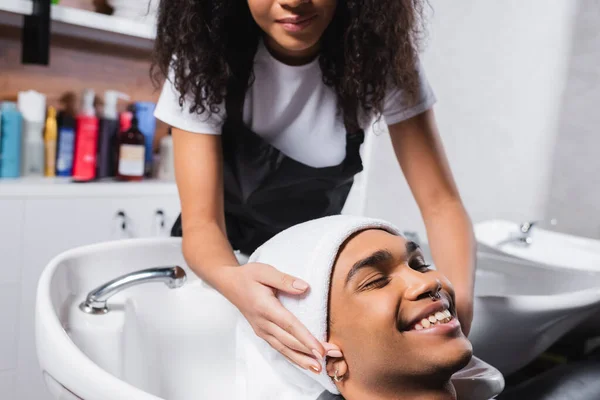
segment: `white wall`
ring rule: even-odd
[[[546,202],[552,152],[556,137],[561,96],[565,86],[574,4],[571,0],[457,0],[451,1],[431,0],[433,12],[429,20],[429,39],[422,60],[438,100],[435,110],[441,134],[455,178],[470,215],[475,222],[491,218],[506,218],[516,220],[543,218]],[[416,230],[423,236],[425,231],[417,208],[394,157],[388,133],[376,136],[373,144],[374,158],[368,170],[366,215],[389,219],[404,229]]]
[[[574,28],[573,44],[567,85],[563,99],[564,105],[561,109],[559,131],[553,159],[553,171],[551,181],[548,207],[546,211],[547,218],[555,218],[559,221],[555,229],[565,232],[600,239],[600,156],[600,111],[600,4],[599,0],[579,0],[576,21]]]

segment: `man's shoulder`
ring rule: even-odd
[[[343,400],[343,397],[339,395],[335,395],[327,391],[324,391],[318,398],[317,400]]]

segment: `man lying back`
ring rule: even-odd
[[[324,360],[320,373],[297,367],[257,336],[242,317],[239,322],[236,339],[238,362],[236,377],[237,399],[256,400],[274,399],[315,400],[335,399],[356,400],[391,400],[414,399],[441,400],[456,399],[456,393],[451,380],[452,375],[467,365],[472,358],[472,346],[461,330],[454,306],[454,293],[450,282],[440,273],[426,264],[418,245],[402,237],[396,228],[383,221],[347,216],[334,216],[307,222],[288,229],[261,246],[250,258],[250,262],[259,262],[276,266],[286,273],[305,280],[310,286],[310,291],[301,297],[278,294],[279,299],[310,331],[317,339],[337,345],[343,356]]]

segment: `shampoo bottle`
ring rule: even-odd
[[[44,172],[44,143],[43,139],[44,123],[46,115],[46,96],[36,91],[31,90],[18,93],[18,107],[23,117],[22,146],[22,175],[27,176],[42,176]]]
[[[49,107],[48,109],[44,136],[45,150],[45,176],[50,177],[56,176],[56,161],[57,139],[58,134],[57,129],[56,111],[53,107]]]
[[[75,136],[75,126],[76,124],[74,116],[68,111],[62,111],[59,117],[59,125],[57,149],[56,171],[56,175],[62,177],[68,177],[72,176]]]
[[[98,146],[97,173],[97,178],[103,178],[115,175],[114,167],[115,163],[113,150],[115,146],[116,139],[119,133],[119,116],[117,108],[117,104],[119,99],[129,100],[129,96],[125,94],[111,90],[105,91],[104,102],[104,108],[103,117],[100,121],[99,141]]]
[[[16,178],[20,176],[21,165],[22,135],[22,116],[17,107],[17,104],[13,102],[5,102],[0,106],[1,110],[0,129],[2,133],[0,141],[0,178]]]
[[[168,135],[164,137],[160,140],[159,151],[160,156],[159,159],[159,164],[157,174],[158,179],[165,180],[175,180],[174,165],[174,160],[173,143],[171,133],[171,129],[169,129]]]
[[[76,128],[75,147],[73,167],[73,179],[82,181],[93,180],[96,176],[97,148],[99,121],[95,114],[94,102],[95,98],[95,91],[88,89],[84,91],[82,109],[76,120]]]
[[[118,158],[117,179],[127,181],[139,181],[143,179],[145,170],[145,151],[146,149],[145,136],[139,131],[137,118],[134,114],[131,120],[131,127],[127,130],[119,134],[118,145],[119,152]]]
[[[154,117],[155,103],[151,102],[135,102],[135,115],[139,124],[139,129],[145,137],[145,175],[150,176],[152,171],[153,151],[153,144],[156,126],[156,118]]]

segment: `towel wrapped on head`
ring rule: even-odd
[[[278,297],[284,307],[294,314],[319,341],[327,342],[328,302],[332,270],[339,250],[346,240],[356,233],[368,229],[382,229],[396,235],[401,235],[399,230],[391,224],[383,220],[343,215],[338,215],[309,221],[290,228],[277,235],[257,249],[249,258],[249,262],[258,262],[271,265],[283,272],[304,280],[310,285],[309,291],[301,296],[293,296],[279,293]],[[293,364],[261,338],[257,336],[248,322],[242,316],[238,323],[236,334],[236,400],[316,400],[325,391],[335,394],[339,392],[332,379],[327,374],[324,361],[321,374],[305,370]]]

